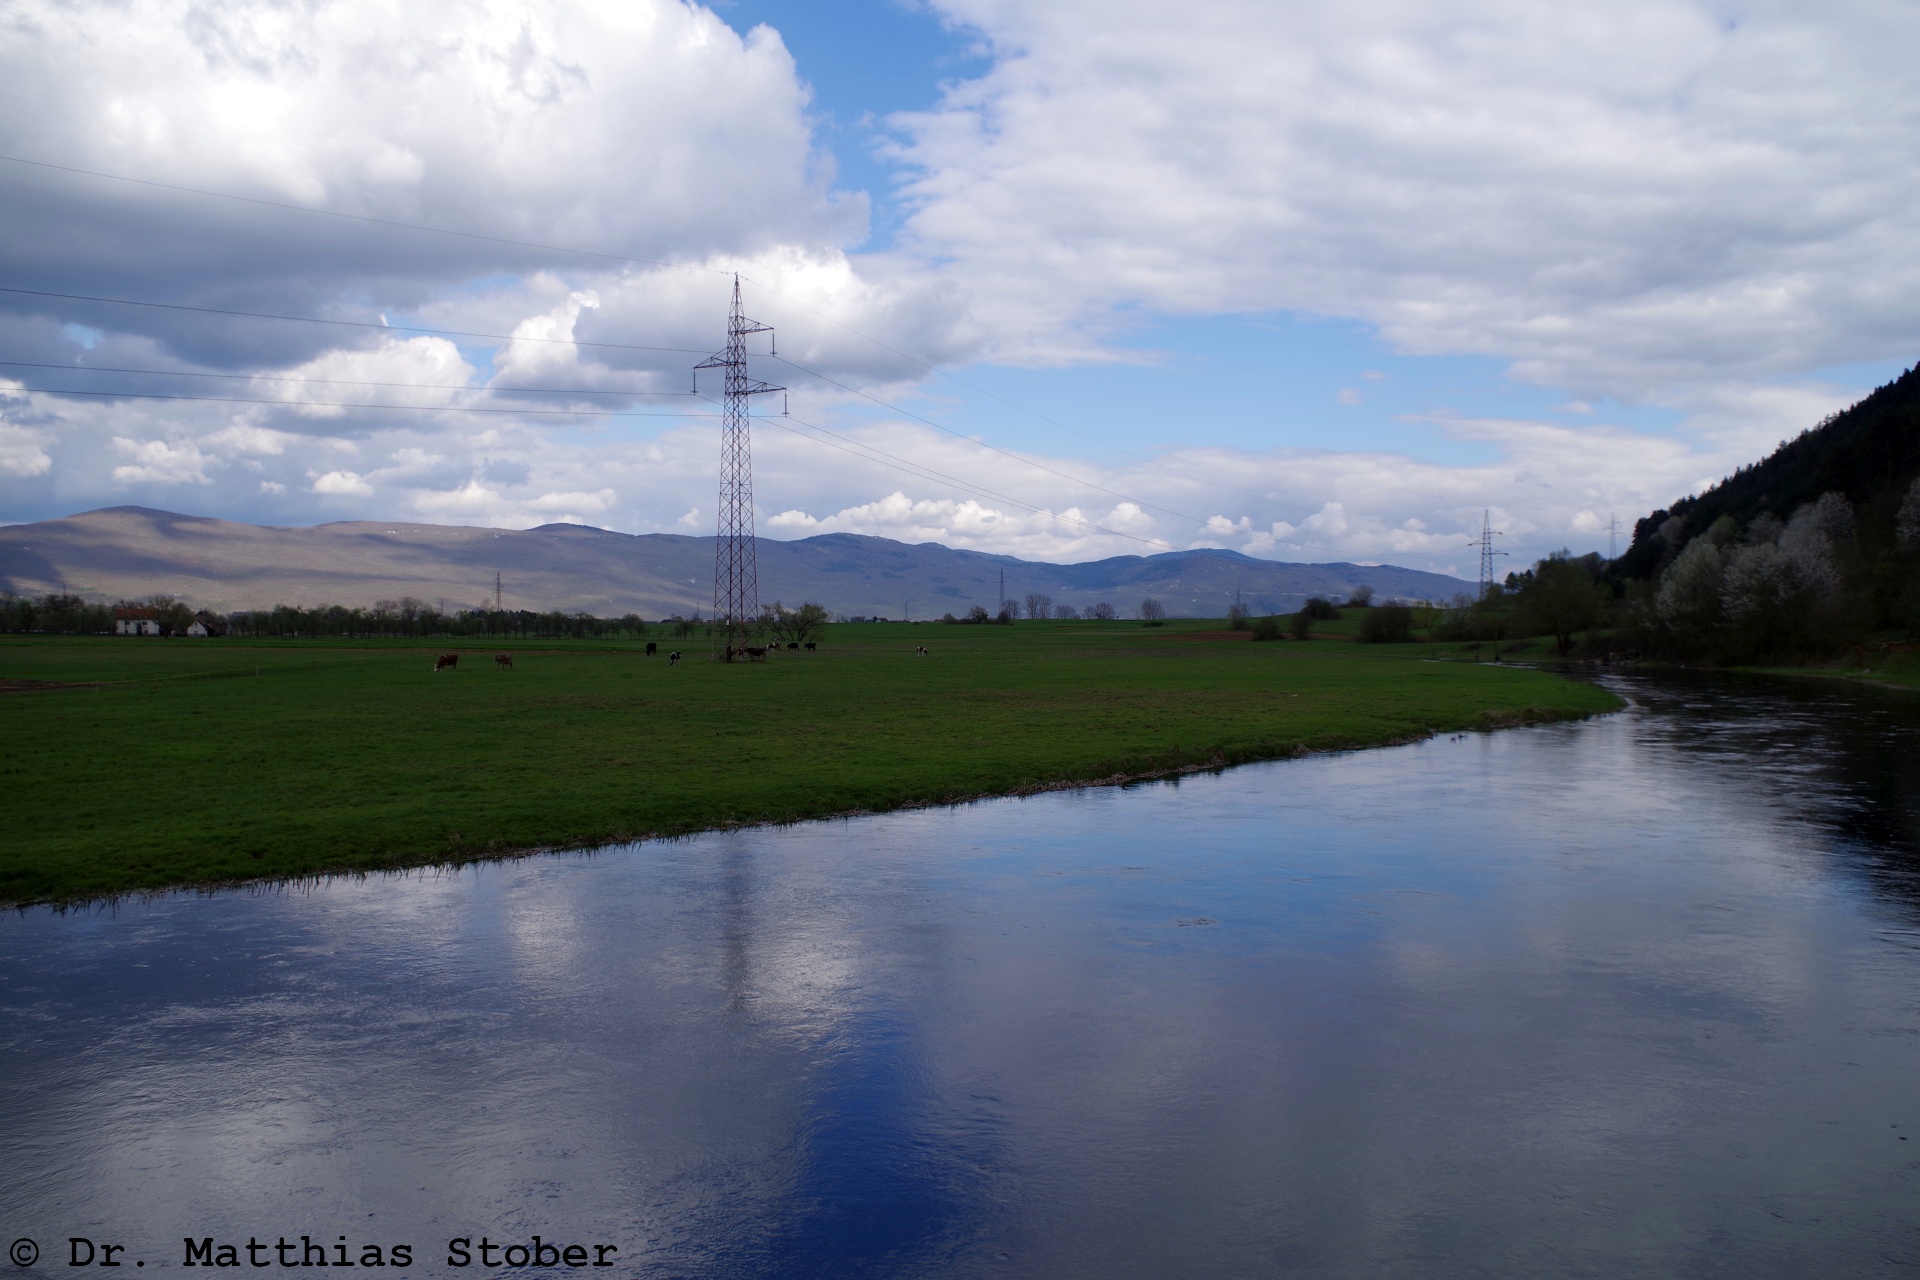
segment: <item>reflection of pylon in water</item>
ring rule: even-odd
[[[715,567],[713,648],[715,655],[730,661],[736,649],[743,645],[759,614],[749,423],[750,396],[786,389],[749,379],[744,337],[755,332],[773,332],[771,327],[743,317],[740,284],[735,275],[726,347],[694,368],[723,368],[725,385],[722,436],[722,457]]]
[[[1490,593],[1494,584],[1494,557],[1509,554],[1493,547],[1493,539],[1498,536],[1504,536],[1502,531],[1491,530],[1490,510],[1483,512],[1483,528],[1479,538],[1469,542],[1468,546],[1478,546],[1480,554],[1479,592],[1482,599]]]

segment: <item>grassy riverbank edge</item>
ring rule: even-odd
[[[1106,763],[1084,776],[1070,775],[993,790],[935,795],[905,795],[893,803],[828,812],[777,813],[637,831],[618,829],[576,839],[421,856],[400,854],[318,865],[293,872],[249,877],[210,877],[78,894],[0,900],[0,910],[24,911],[46,907],[60,913],[155,900],[175,894],[273,890],[318,884],[331,880],[449,869],[695,837],[703,834],[846,820],[902,812],[959,807],[982,802],[1096,788],[1121,787],[1211,773],[1247,765],[1409,745],[1450,733],[1491,732],[1575,721],[1613,714],[1627,705],[1617,698],[1615,706],[1594,710],[1570,710],[1534,706],[1489,712],[1419,732],[1373,738],[1345,737],[1279,744],[1266,748],[1223,750],[1189,759],[1170,758],[1133,767]]]
[[[0,646],[0,678],[17,690],[0,699],[0,830],[0,906],[80,907],[179,892],[295,884],[336,876],[464,865],[725,831],[1152,781],[1264,761],[1403,744],[1440,734],[1578,719],[1620,708],[1612,693],[1562,674],[1431,660],[1413,647],[1324,642],[1260,646],[1200,623],[1155,630],[1044,624],[1013,629],[840,627],[822,653],[739,670],[700,660],[674,668],[632,650],[561,646],[521,651],[515,670],[477,670],[437,676],[427,649],[385,645],[181,645],[45,640]],[[936,657],[914,656],[924,638]]]

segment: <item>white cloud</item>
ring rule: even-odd
[[[52,459],[42,446],[44,442],[37,433],[0,421],[0,474],[22,478],[44,475],[52,469]]]
[[[112,473],[114,481],[121,484],[209,484],[210,479],[204,470],[210,460],[193,442],[173,443],[162,440],[137,441],[123,437],[113,437],[112,444],[119,452],[134,459],[132,463],[116,467]]]
[[[361,475],[345,470],[335,470],[315,477],[311,486],[313,493],[331,496],[371,496],[374,490]]]
[[[987,75],[952,86],[938,109],[897,118],[904,158],[919,167],[907,249],[967,284],[1002,347],[1066,356],[1095,344],[1134,308],[1196,314],[1285,308],[1371,320],[1407,352],[1479,352],[1509,360],[1528,381],[1644,401],[1864,359],[1910,358],[1920,332],[1920,166],[1912,162],[1920,118],[1907,51],[1920,45],[1920,8],[1894,0],[1842,0],[1816,7],[1624,0],[1605,8],[1467,3],[1357,5],[1341,0],[1222,0],[1199,6],[1164,0],[935,0],[944,16],[981,29],[996,57]]]
[[[616,500],[615,491],[608,487],[594,492],[544,493],[526,505],[535,511],[599,513],[611,509]]]

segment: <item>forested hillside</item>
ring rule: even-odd
[[[1625,580],[1654,577],[1682,544],[1726,515],[1745,528],[1764,513],[1785,521],[1793,511],[1831,491],[1846,499],[1855,510],[1860,536],[1876,543],[1892,542],[1898,506],[1920,470],[1920,364],[1905,374],[1732,476],[1695,497],[1683,499],[1637,522],[1631,547],[1616,561],[1615,572]]]

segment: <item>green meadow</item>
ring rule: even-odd
[[[1423,644],[1359,645],[1333,627],[1311,641],[1254,642],[1215,623],[1024,622],[1008,627],[846,623],[827,628],[819,650],[730,665],[709,660],[705,639],[666,641],[651,659],[638,643],[552,642],[512,646],[513,669],[497,669],[491,649],[470,644],[27,636],[0,641],[0,903],[71,902],[129,892],[452,862],[719,828],[929,804],[1408,740],[1427,734],[1591,715],[1619,705],[1606,691],[1538,669],[1468,662]],[[459,651],[459,669],[435,673],[434,654]]]

